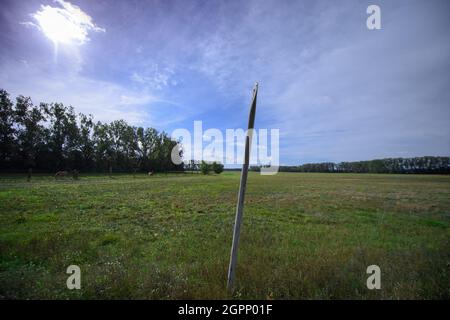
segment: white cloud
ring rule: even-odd
[[[131,80],[149,89],[154,89],[161,90],[169,86],[175,86],[179,83],[173,78],[175,71],[170,67],[166,67],[162,68],[157,64],[152,64],[148,67],[143,67],[139,72],[135,71],[130,77]]]
[[[30,66],[25,66],[21,63],[15,64],[11,63],[7,66],[3,66],[4,73],[0,74],[0,87],[6,90],[13,96],[21,94],[31,97],[36,105],[41,102],[60,102],[74,107],[76,112],[87,114],[93,114],[95,120],[108,121],[123,119],[132,124],[157,123],[148,112],[153,104],[159,99],[145,91],[131,90],[120,85],[109,82],[91,79],[75,74],[49,75],[43,76],[41,69]]]
[[[125,106],[132,105],[145,105],[159,100],[150,95],[146,94],[142,94],[138,96],[134,96],[122,95],[120,97],[121,104]]]

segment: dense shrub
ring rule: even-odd
[[[212,170],[217,174],[219,174],[223,172],[224,166],[223,164],[217,162],[213,162],[212,165]]]

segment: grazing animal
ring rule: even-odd
[[[64,177],[68,176],[69,172],[68,174],[68,171],[58,171],[55,175],[55,179],[59,177]]]
[[[153,175],[153,171],[151,171],[149,172],[148,173],[149,176]]]

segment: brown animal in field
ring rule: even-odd
[[[55,179],[59,177],[64,177],[68,176],[69,172],[68,174],[68,171],[58,171],[55,175]]]
[[[149,172],[148,173],[149,176],[153,175],[153,171],[151,171]]]

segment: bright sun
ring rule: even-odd
[[[86,31],[79,25],[72,20],[70,18],[68,15],[56,8],[49,7],[45,7],[42,11],[38,12],[35,17],[43,33],[51,40],[55,43],[62,43],[66,44],[77,43],[82,43],[86,40],[87,35]]]
[[[70,44],[81,45],[88,41],[89,41],[88,34],[89,31],[100,32],[104,32],[105,30],[96,26],[93,22],[91,17],[84,12],[78,7],[70,3],[63,0],[54,0],[62,7],[54,7],[46,5],[42,6],[40,10],[33,14],[34,19],[37,21],[39,29],[56,45],[60,43],[65,44]]]

